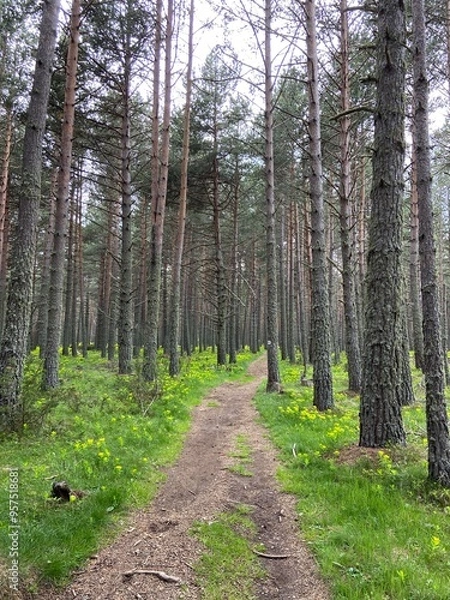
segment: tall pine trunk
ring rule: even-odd
[[[39,291],[37,299],[37,317],[35,338],[32,342],[32,349],[38,345],[41,359],[43,357],[46,346],[48,319],[48,300],[50,280],[50,269],[55,231],[55,216],[56,190],[58,175],[58,168],[55,166],[50,185],[50,192],[48,200],[48,218],[46,236],[40,270],[40,274]]]
[[[168,0],[166,24],[165,49],[164,112],[163,117],[161,143],[161,152],[159,152],[159,125],[157,92],[159,94],[159,83],[154,94],[154,106],[152,139],[153,149],[153,158],[152,178],[156,177],[156,181],[152,181],[152,221],[148,292],[148,306],[145,354],[143,369],[143,375],[147,381],[155,381],[157,377],[157,357],[159,322],[161,299],[161,279],[163,240],[169,158],[171,83],[171,74],[172,62],[171,58],[173,19],[173,0]],[[156,56],[160,53],[161,32],[162,24],[162,1],[158,0],[157,5],[157,38],[159,50],[155,47]],[[156,81],[159,81],[159,70],[160,66],[159,57],[156,57],[154,73]]]
[[[194,0],[191,0],[190,6],[189,19],[188,58],[186,82],[186,95],[184,113],[180,192],[179,201],[177,231],[173,259],[171,306],[169,323],[170,331],[169,354],[170,358],[169,370],[171,377],[180,374],[180,332],[181,310],[181,282],[182,262],[184,247],[187,201],[190,124],[192,88],[193,42],[194,10]]]
[[[11,256],[11,270],[7,302],[4,331],[0,349],[0,406],[2,410],[1,420],[7,428],[14,429],[20,425],[21,392],[29,332],[32,298],[32,291],[37,239],[37,230],[41,192],[42,151],[58,23],[60,4],[59,0],[49,0],[43,4],[43,8],[33,85],[31,93],[23,146],[22,169],[17,223]]]
[[[288,300],[287,304],[288,320],[288,330],[287,334],[288,352],[289,361],[294,364],[296,359],[295,352],[295,343],[296,339],[295,334],[296,325],[295,306],[295,246],[296,240],[295,213],[294,204],[292,201],[289,206],[288,222]]]
[[[131,69],[131,24],[129,19],[127,23],[126,44],[124,62],[123,85],[121,93],[122,112],[121,117],[122,122],[121,131],[121,245],[119,306],[118,337],[119,361],[118,369],[120,374],[129,374],[132,369],[133,347],[133,286],[132,269],[133,265],[132,256],[133,237],[132,226],[132,201],[131,178],[131,93],[130,89]]]
[[[306,20],[307,66],[309,109],[309,130],[311,218],[312,270],[312,350],[314,395],[313,400],[315,406],[320,410],[326,410],[333,406],[333,395],[331,369],[331,340],[329,302],[326,273],[326,266],[325,215],[323,193],[321,137],[317,47],[316,26],[316,11],[315,0],[306,0],[305,4]]]
[[[367,260],[365,321],[360,421],[360,446],[382,447],[390,443],[405,443],[405,436],[401,412],[401,394],[404,371],[402,352],[403,319],[402,250],[403,172],[405,148],[404,139],[404,99],[405,77],[404,49],[405,45],[405,16],[403,0],[379,0],[378,11],[377,71],[378,76],[374,147],[372,162],[373,176]]]
[[[340,196],[340,230],[341,238],[342,272],[346,349],[348,366],[348,385],[350,390],[359,392],[361,384],[361,362],[360,343],[356,305],[354,274],[352,260],[353,252],[350,239],[350,195],[351,191],[350,160],[350,119],[346,112],[350,109],[349,94],[349,57],[347,0],[341,0],[341,108],[343,115],[340,120],[340,149],[341,153]]]
[[[12,105],[6,105],[4,144],[1,161],[0,174],[0,339],[3,328],[6,303],[7,262],[8,242],[8,235],[9,231],[8,222],[8,188],[10,165],[12,142],[12,132],[13,124]]]
[[[279,332],[280,352],[281,360],[286,360],[288,355],[287,308],[287,293],[286,289],[287,283],[285,259],[286,233],[285,235],[286,223],[286,210],[283,202],[280,207],[279,245],[279,259],[278,263],[279,273],[278,297],[279,309]]]
[[[236,159],[234,178],[233,203],[233,237],[231,253],[231,260],[230,287],[229,328],[228,341],[229,363],[234,365],[237,361],[237,350],[239,346],[240,331],[239,292],[240,269],[239,260],[239,211],[240,189],[240,174],[238,157]]]
[[[61,338],[61,328],[65,257],[69,203],[69,189],[72,161],[73,133],[74,128],[76,83],[78,63],[79,33],[81,14],[80,0],[73,0],[71,14],[69,43],[67,53],[65,94],[63,118],[61,136],[61,145],[57,183],[55,209],[55,226],[50,266],[50,276],[48,302],[48,314],[46,342],[44,356],[43,385],[44,389],[54,388],[59,385],[59,349]]]
[[[215,120],[214,129],[214,148],[213,171],[213,218],[215,262],[215,281],[217,302],[216,315],[216,335],[217,365],[222,366],[226,365],[226,342],[227,338],[226,334],[227,318],[227,291],[225,267],[222,238],[221,213],[219,179],[218,154],[217,127],[217,120]]]
[[[414,145],[416,160],[417,188],[419,216],[419,243],[422,302],[424,349],[424,368],[426,392],[426,414],[428,445],[428,475],[431,480],[450,488],[450,450],[449,433],[444,390],[445,386],[439,312],[438,292],[433,231],[433,215],[431,185],[431,166],[428,124],[428,84],[426,66],[426,34],[424,0],[412,0],[413,36],[414,104]]]
[[[277,265],[275,215],[274,161],[273,124],[273,92],[272,69],[271,40],[272,7],[271,0],[265,0],[265,53],[264,57],[265,69],[265,171],[266,197],[266,242],[267,264],[266,268],[267,280],[266,328],[267,342],[267,363],[268,367],[267,392],[277,392],[281,390],[280,380],[278,350],[278,306],[277,283]]]
[[[419,237],[418,193],[417,192],[417,158],[413,149],[411,184],[410,236],[410,253],[409,276],[409,288],[412,319],[412,336],[415,364],[416,368],[423,369],[424,359],[424,354],[422,324],[421,302],[419,278],[420,278]],[[416,136],[413,131],[413,138]]]

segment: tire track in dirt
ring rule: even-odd
[[[150,506],[131,515],[123,531],[112,544],[101,550],[65,589],[46,588],[28,598],[35,600],[150,600],[200,600],[202,596],[192,566],[201,555],[203,548],[188,532],[196,520],[210,521],[219,513],[235,508],[240,503],[255,507],[251,516],[257,526],[257,539],[263,543],[269,554],[288,554],[289,558],[279,560],[260,558],[268,575],[258,586],[255,595],[258,599],[287,600],[329,600],[329,594],[318,574],[316,565],[306,545],[299,537],[294,497],[280,491],[275,475],[278,465],[275,451],[267,436],[266,430],[258,423],[258,415],[252,400],[266,373],[266,363],[264,357],[250,365],[249,372],[254,378],[247,383],[226,383],[214,389],[194,411],[191,430],[187,436],[182,453],[176,463],[167,470],[167,478]],[[229,455],[236,447],[236,436],[244,436],[252,451],[251,477],[244,477],[228,470],[235,461]],[[182,584],[166,582],[151,574],[136,574],[125,578],[124,573],[133,570],[157,570],[180,579]]]

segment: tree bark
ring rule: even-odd
[[[287,297],[286,288],[287,280],[286,275],[285,254],[286,236],[285,232],[286,228],[286,212],[284,204],[281,204],[280,209],[281,214],[280,216],[279,239],[279,259],[278,263],[279,271],[278,299],[279,307],[279,330],[280,352],[281,360],[286,360],[288,354],[287,309]]]
[[[424,347],[424,369],[426,393],[426,414],[428,445],[428,475],[431,480],[450,488],[450,449],[448,420],[445,401],[445,389],[438,296],[433,229],[433,215],[431,185],[431,166],[428,124],[428,85],[426,65],[426,33],[424,0],[412,0],[413,36],[414,106],[414,125],[415,137],[413,141],[417,160],[416,164],[419,217],[419,241]]]
[[[43,4],[43,8],[33,85],[29,106],[25,132],[18,219],[12,250],[11,270],[4,330],[0,351],[0,402],[3,424],[11,430],[20,427],[21,390],[23,381],[23,371],[27,348],[31,310],[33,277],[36,251],[37,229],[41,191],[42,151],[58,23],[60,4],[59,0],[48,0]]]
[[[316,9],[315,0],[305,0],[306,22],[307,66],[309,109],[309,130],[311,218],[312,272],[312,349],[314,394],[313,401],[318,410],[325,410],[334,406],[330,351],[331,345],[329,302],[327,286],[325,254],[326,249],[325,232],[325,217],[323,193],[321,140],[320,111],[318,79],[318,63],[316,29]]]
[[[266,204],[266,243],[267,261],[266,265],[267,285],[266,323],[267,347],[267,358],[268,374],[266,392],[279,392],[281,388],[278,352],[278,309],[277,276],[276,238],[275,223],[275,202],[274,169],[273,124],[273,93],[272,70],[271,40],[272,8],[271,0],[265,0],[265,52],[264,56],[265,78],[265,178]]]
[[[61,134],[61,145],[56,193],[55,210],[55,223],[52,254],[51,253],[48,305],[47,333],[44,353],[43,384],[44,389],[56,388],[59,384],[59,349],[61,338],[61,326],[65,257],[69,203],[69,188],[71,173],[76,90],[81,14],[81,0],[72,0],[69,42],[67,53],[65,95],[62,127]]]
[[[189,147],[192,90],[193,42],[194,12],[194,0],[190,1],[189,23],[188,56],[186,83],[186,95],[184,113],[180,192],[176,240],[174,249],[173,262],[170,326],[170,342],[169,353],[170,357],[169,372],[172,377],[180,373],[180,333],[181,311],[181,276],[185,234],[187,203],[188,175]]]
[[[44,356],[46,346],[48,322],[48,302],[50,279],[50,269],[55,231],[55,214],[56,190],[58,175],[58,168],[55,167],[51,180],[48,202],[48,221],[46,231],[46,238],[43,253],[43,258],[40,270],[39,295],[37,302],[37,311],[38,313],[36,325],[35,344],[32,340],[32,349],[36,345],[39,347],[40,357]]]
[[[225,265],[223,252],[221,224],[221,214],[219,180],[218,153],[217,128],[217,118],[214,124],[214,148],[213,171],[213,218],[215,249],[215,279],[217,303],[216,318],[216,336],[217,358],[217,365],[222,366],[226,365],[226,336],[227,314],[227,294]]]
[[[9,103],[6,107],[5,123],[4,146],[1,160],[0,177],[0,339],[3,328],[6,303],[7,262],[8,246],[8,235],[9,231],[8,222],[8,194],[10,165],[12,142],[13,116],[12,111],[12,107]]]
[[[288,323],[287,339],[288,349],[288,355],[290,363],[294,364],[296,359],[295,352],[295,343],[296,339],[295,335],[296,327],[295,302],[295,243],[297,242],[296,238],[295,213],[294,203],[292,201],[289,206],[288,221],[288,303],[287,301]]]
[[[231,253],[230,295],[228,347],[229,355],[229,363],[234,365],[237,361],[237,351],[239,343],[240,332],[239,311],[240,300],[239,291],[240,270],[239,243],[239,215],[240,193],[240,177],[239,160],[237,156],[236,159],[234,177],[233,204],[233,237]]]
[[[164,112],[163,117],[161,143],[161,154],[159,150],[159,137],[158,130],[159,122],[157,93],[159,93],[159,84],[154,83],[157,91],[154,96],[154,106],[152,139],[153,153],[152,184],[152,219],[148,298],[147,331],[143,372],[146,381],[155,381],[157,377],[157,358],[159,321],[161,298],[161,278],[162,256],[165,211],[167,192],[167,183],[169,160],[171,92],[171,77],[172,61],[171,57],[173,25],[173,0],[168,0],[166,24],[165,49]],[[161,36],[162,32],[162,1],[158,0],[157,5],[157,18],[156,29],[157,41],[155,45],[155,61],[154,78],[159,82]],[[156,176],[156,182],[153,181]]]
[[[380,0],[378,10],[377,72],[378,76],[373,164],[373,177],[367,263],[364,347],[360,420],[360,446],[383,447],[390,443],[405,443],[405,434],[402,421],[400,396],[402,385],[403,362],[401,358],[402,312],[402,217],[404,145],[404,103],[405,69],[404,59],[405,27],[404,6],[402,0]]]
[[[133,342],[133,270],[132,249],[133,245],[132,234],[132,201],[131,178],[131,97],[130,85],[131,73],[131,30],[132,24],[128,19],[125,37],[123,82],[121,93],[122,112],[121,117],[122,122],[121,131],[121,246],[119,308],[118,335],[119,362],[118,369],[120,374],[127,374],[132,372]]]
[[[423,369],[424,357],[421,304],[419,278],[420,280],[419,235],[418,199],[417,188],[417,158],[413,150],[412,164],[411,185],[410,237],[410,253],[409,284],[411,308],[412,320],[412,338],[416,368]],[[413,131],[413,138],[416,136]]]
[[[62,351],[63,356],[68,356],[71,339],[71,335],[73,324],[73,314],[71,309],[72,305],[75,267],[75,231],[76,227],[75,220],[75,209],[73,199],[72,200],[72,206],[70,211],[68,232],[67,253],[65,297],[64,323],[63,328]],[[97,316],[102,313],[99,308]],[[104,265],[102,259],[100,269]]]
[[[149,246],[147,237],[149,226],[149,204],[146,197],[141,199],[138,215],[139,223],[139,260],[138,275],[137,279],[134,316],[134,356],[137,357],[141,349],[145,344],[145,325],[147,321],[147,284],[148,256]]]
[[[361,385],[361,364],[360,343],[356,305],[354,274],[352,259],[353,254],[350,242],[350,195],[351,191],[350,160],[350,116],[343,116],[340,120],[340,140],[341,162],[340,185],[340,231],[341,237],[342,273],[346,348],[348,368],[348,389],[359,393]],[[349,94],[348,18],[347,5],[347,0],[341,0],[341,112],[346,113],[350,107]]]
[[[250,349],[252,353],[257,353],[260,347],[259,328],[260,296],[258,292],[259,280],[260,282],[257,253],[257,242],[254,237],[251,242],[250,275],[250,307],[249,340]]]

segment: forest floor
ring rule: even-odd
[[[150,506],[134,513],[128,518],[122,534],[90,560],[83,570],[77,572],[66,588],[46,587],[28,597],[34,600],[59,600],[72,598],[78,600],[193,600],[202,598],[202,591],[196,582],[196,576],[192,566],[206,550],[189,531],[196,521],[213,521],[217,515],[244,505],[252,507],[251,519],[256,526],[255,542],[264,544],[266,554],[275,556],[282,555],[287,558],[260,558],[267,575],[256,583],[255,598],[277,600],[329,600],[329,592],[321,579],[310,551],[300,537],[294,497],[282,492],[276,479],[277,454],[258,418],[252,399],[266,374],[266,361],[264,357],[250,364],[249,370],[252,380],[246,383],[226,383],[214,389],[194,411],[192,425],[178,461],[167,470],[167,478]],[[244,476],[230,469],[233,463],[232,454],[239,436],[243,437],[250,448],[252,461],[248,466],[253,476]],[[175,578],[178,582],[164,581],[148,571],[158,571]],[[147,571],[126,576],[129,571]]]

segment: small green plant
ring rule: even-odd
[[[194,567],[205,600],[255,600],[254,586],[256,581],[264,576],[264,571],[252,549],[252,537],[255,533],[255,526],[250,517],[251,510],[245,506],[240,506],[231,512],[218,515],[212,522],[197,522],[193,527],[191,532],[203,543],[207,551],[201,557],[199,561]]]

